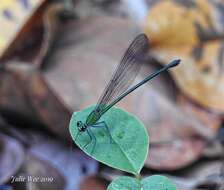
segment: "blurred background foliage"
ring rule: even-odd
[[[181,58],[182,64],[171,72],[157,78],[122,101],[119,106],[136,115],[141,119],[147,128],[150,138],[150,148],[148,157],[142,175],[161,174],[169,176],[178,186],[179,190],[224,190],[224,135],[223,131],[224,107],[224,42],[224,4],[222,0],[71,0],[1,0],[0,5],[0,156],[0,189],[7,190],[52,190],[90,190],[105,190],[111,180],[123,174],[93,160],[80,151],[72,142],[68,129],[70,118],[73,112],[95,103],[114,69],[119,62],[125,50],[137,34],[144,32],[148,35],[150,42],[150,48],[140,78],[166,64],[175,58]],[[44,177],[54,181],[42,183],[22,181],[23,176]],[[17,176],[17,182],[12,180]]]

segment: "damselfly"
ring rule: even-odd
[[[106,113],[113,106],[120,101],[129,94],[147,82],[161,73],[179,64],[181,60],[175,60],[170,63],[162,68],[153,73],[137,84],[130,88],[129,87],[132,83],[136,77],[138,73],[143,62],[145,62],[145,58],[148,52],[149,48],[149,41],[145,34],[139,34],[130,45],[123,57],[120,63],[116,69],[111,79],[107,85],[104,91],[97,104],[93,110],[88,116],[85,121],[78,121],[77,124],[78,132],[75,139],[75,141],[80,133],[87,132],[90,138],[90,140],[83,148],[87,147],[93,140],[93,147],[92,152],[94,151],[96,144],[97,139],[91,129],[92,128],[104,127],[107,131],[111,142],[112,142],[112,137],[109,129],[105,121],[99,121],[102,115]]]

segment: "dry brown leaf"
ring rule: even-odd
[[[199,138],[184,138],[186,139],[172,140],[168,141],[170,142],[152,143],[149,149],[149,154],[148,158],[145,163],[145,166],[158,170],[176,170],[182,168],[191,164],[196,160],[202,155],[205,144],[205,141]]]
[[[2,71],[0,76],[1,80],[1,86],[0,90],[1,94],[0,100],[1,110],[7,113],[7,117],[10,118],[17,116],[17,118],[22,118],[23,120],[27,120],[33,123],[40,123],[44,124],[53,132],[61,137],[65,139],[70,139],[68,128],[69,118],[70,120],[71,113],[49,87],[46,83],[40,72],[37,69],[26,63],[16,62],[8,62],[4,71]]]
[[[25,62],[34,64],[40,67],[45,57],[50,50],[56,36],[61,25],[61,23],[59,20],[59,14],[63,12],[66,8],[64,2],[54,3],[48,3],[45,1],[35,12],[29,19],[26,23],[22,29],[20,33],[18,33],[16,38],[8,49],[1,58],[1,62],[5,62],[9,60],[16,59]]]
[[[202,189],[206,188],[207,189],[218,189],[223,182],[223,177],[221,173],[221,169],[223,164],[222,161],[212,160],[200,160],[202,161],[198,162],[191,167],[190,167],[183,172],[181,177],[176,177],[170,176],[171,179],[176,183],[178,188],[182,190],[183,188],[183,190]]]
[[[214,112],[218,112],[223,113],[224,109],[224,99],[223,101],[224,93],[224,89],[222,84],[224,79],[222,74],[224,61],[223,56],[223,41],[211,41],[194,47],[190,46],[177,47],[161,48],[155,48],[151,51],[152,55],[156,57],[159,61],[165,64],[170,60],[178,57],[182,60],[181,64],[176,68],[172,70],[172,74],[175,80],[182,92],[202,106]]]
[[[205,126],[210,128],[216,132],[217,132],[222,122],[220,115],[214,113],[202,108],[201,106],[197,105],[191,101],[186,97],[184,95],[180,94],[179,96],[178,94],[177,104],[186,112],[192,114],[198,118]]]
[[[0,39],[0,56],[1,56],[7,52],[5,51],[9,51],[10,48],[14,42],[15,41],[19,38],[18,36],[24,35],[24,29],[30,28],[26,25],[40,7],[45,3],[45,0],[30,0],[25,3],[22,1],[15,1],[9,0],[7,1],[1,1],[0,6],[0,10],[1,14],[0,19],[1,24]]]

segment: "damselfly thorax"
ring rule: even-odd
[[[79,132],[85,132],[88,126],[89,127],[90,127],[96,123],[97,123],[97,122],[100,118],[100,113],[95,110],[93,110],[88,116],[85,122],[79,121],[78,120],[77,125]]]

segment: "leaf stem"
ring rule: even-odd
[[[136,174],[135,177],[136,179],[141,180],[142,176],[141,178],[141,174]]]

